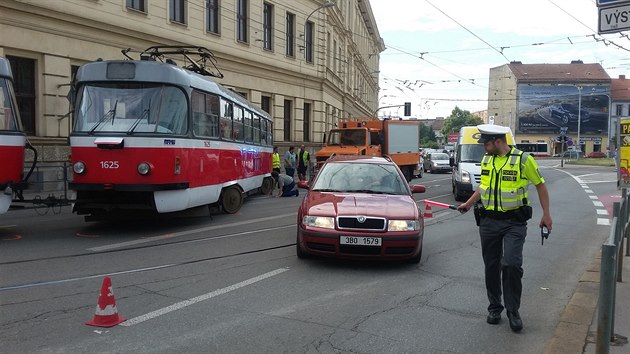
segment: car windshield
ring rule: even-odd
[[[431,155],[431,159],[434,160],[449,160],[449,155],[444,153],[434,153],[432,154]]]
[[[485,154],[485,150],[482,144],[465,144],[461,146],[459,153],[459,157],[461,162],[480,162]]]
[[[406,182],[401,178],[395,165],[391,165],[367,163],[354,163],[332,162],[326,164],[319,173],[317,179],[312,188],[313,191],[348,192],[363,193],[392,194],[402,195],[409,194]]]

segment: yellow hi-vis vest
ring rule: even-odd
[[[486,154],[483,158],[481,164],[481,179],[480,186],[481,202],[486,210],[503,211],[515,210],[524,205],[528,205],[528,198],[527,188],[530,181],[521,174],[530,155],[513,147],[505,157],[494,156]]]
[[[279,153],[273,153],[272,156],[272,169],[275,168],[280,168],[280,158]]]

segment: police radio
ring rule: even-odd
[[[541,245],[544,245],[544,240],[549,238],[549,233],[550,233],[548,229],[544,224],[541,228]]]

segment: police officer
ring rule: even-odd
[[[478,221],[485,271],[485,281],[489,303],[486,321],[490,324],[498,324],[501,319],[501,312],[506,309],[510,327],[515,332],[521,331],[523,324],[519,312],[522,289],[522,252],[527,230],[527,220],[532,216],[532,210],[529,204],[527,189],[529,182],[535,185],[543,213],[538,227],[546,226],[551,232],[552,222],[549,207],[549,195],[543,179],[539,173],[537,164],[532,156],[507,144],[506,134],[510,133],[509,128],[490,124],[477,125],[480,132],[478,142],[482,143],[486,152],[481,164],[481,182],[479,187],[467,201],[457,207],[460,212],[465,213],[479,201],[482,205],[474,210]],[[502,305],[501,294],[505,305]]]

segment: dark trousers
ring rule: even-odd
[[[297,189],[294,190],[295,184],[295,182],[291,182],[291,183],[287,185],[282,187],[282,192],[281,197],[288,197],[296,195],[299,195]]]
[[[506,311],[511,312],[519,311],[521,301],[523,269],[522,270],[523,258],[522,253],[527,231],[527,224],[513,219],[500,220],[482,217],[479,228],[485,271],[485,281],[489,303],[488,311],[502,311],[504,307],[501,300],[502,293]]]

